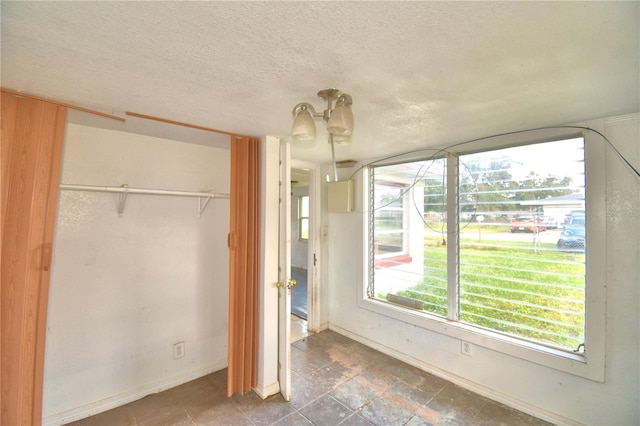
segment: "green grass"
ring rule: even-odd
[[[466,225],[460,225],[463,227],[462,232],[467,233],[481,233],[482,236],[487,235],[501,233],[509,232],[509,224],[501,225],[482,225],[479,227],[477,223],[470,223]]]
[[[477,326],[568,349],[574,349],[584,341],[584,316],[585,280],[584,253],[557,252],[554,244],[541,244],[539,253],[534,253],[530,243],[506,241],[491,241],[489,237],[480,241],[461,241],[460,260],[460,320]],[[441,245],[441,237],[433,236],[425,240],[424,262],[425,278],[422,282],[397,294],[424,302],[424,310],[437,315],[447,316],[446,263],[446,246]]]

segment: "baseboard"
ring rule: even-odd
[[[280,392],[280,385],[278,381],[266,386],[259,384],[253,388],[254,392],[263,399],[265,399]]]
[[[334,324],[330,324],[329,329],[351,339],[422,370],[432,374],[466,389],[498,402],[556,425],[577,426],[581,424],[559,415],[547,411],[489,388],[485,387],[439,368],[387,346],[352,332]]]
[[[140,399],[148,395],[160,392],[180,385],[204,376],[213,372],[226,368],[226,361],[222,364],[210,364],[206,366],[192,370],[187,371],[175,376],[159,380],[95,402],[71,409],[63,412],[50,415],[43,417],[42,422],[43,426],[59,426],[74,421],[86,418]]]
[[[325,323],[321,323],[319,327],[319,332],[330,329],[330,323],[328,322],[323,322]]]

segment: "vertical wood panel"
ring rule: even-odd
[[[49,172],[42,175],[43,179],[41,183],[43,188],[48,184],[48,189],[45,208],[44,225],[44,232],[42,240],[40,286],[38,313],[36,327],[35,380],[34,385],[35,393],[33,407],[33,418],[40,424],[42,417],[42,407],[44,372],[44,355],[48,306],[49,288],[53,251],[53,241],[57,210],[62,162],[63,144],[66,127],[66,118],[67,108],[56,106],[55,114],[52,114],[49,124],[49,133],[42,143],[49,145],[48,150],[47,162],[43,165],[43,169],[48,166]]]
[[[7,211],[6,204],[8,189],[11,149],[12,145],[8,141],[13,139],[13,133],[15,126],[15,118],[17,111],[17,98],[2,93],[1,101],[0,138],[0,225],[0,271],[4,270],[5,266],[2,249],[4,238],[5,219]],[[4,365],[0,360],[0,425],[6,423],[3,419],[6,400],[11,395],[5,395],[3,383],[6,383]],[[4,317],[5,313],[2,306],[5,304],[0,302],[0,321],[4,324]],[[0,338],[0,355],[3,353],[3,348],[4,338]],[[4,332],[4,326],[0,330],[0,337]]]
[[[44,347],[52,246],[61,162],[62,146],[66,117],[66,108],[45,102],[19,98],[10,99],[3,92],[2,125],[3,156],[2,208],[3,212],[2,229],[1,315],[2,319],[1,356],[2,424],[40,424],[42,409],[42,387],[44,364]]]
[[[236,229],[239,228],[238,221],[238,200],[236,195],[239,190],[237,168],[242,166],[238,162],[238,148],[235,144],[234,138],[231,136],[231,142],[230,167],[231,171],[230,182],[230,222],[229,245],[229,321],[228,330],[229,334],[228,339],[228,381],[227,392],[230,397],[234,391],[234,387],[237,380],[236,374],[239,369],[236,365],[237,353],[237,349],[234,336],[238,327],[237,323],[239,304],[234,283],[239,282],[239,269],[237,251],[237,240]]]
[[[230,244],[229,323],[228,396],[235,392],[244,393],[256,385],[257,379],[258,310],[259,256],[260,162],[260,145],[258,139],[245,137],[233,137],[231,143],[231,199]]]
[[[17,98],[6,94],[2,92],[1,103],[2,119],[0,120],[1,132],[1,136],[0,143],[2,147],[0,153],[1,157],[1,188],[0,211],[2,219],[2,229],[4,229],[5,216],[6,210],[6,199],[8,192],[8,181],[11,151],[12,144],[8,142],[13,139],[17,110]]]

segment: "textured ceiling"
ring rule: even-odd
[[[126,110],[255,136],[272,135],[289,139],[292,106],[301,101],[311,102],[320,111],[325,103],[315,95],[321,89],[336,87],[352,95],[356,123],[351,147],[336,147],[337,160],[374,158],[432,145],[440,145],[507,131],[572,122],[639,111],[640,2],[17,2],[1,1],[1,86],[123,115]],[[292,142],[293,157],[308,162],[330,162],[331,154],[322,122],[318,122],[318,139],[313,143]]]

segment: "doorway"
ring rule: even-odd
[[[291,168],[291,273],[291,277],[297,284],[292,288],[291,297],[291,340],[295,341],[305,337],[308,333],[309,305],[309,253],[310,247],[309,243],[311,230],[310,225],[310,215],[309,170],[300,168]]]

